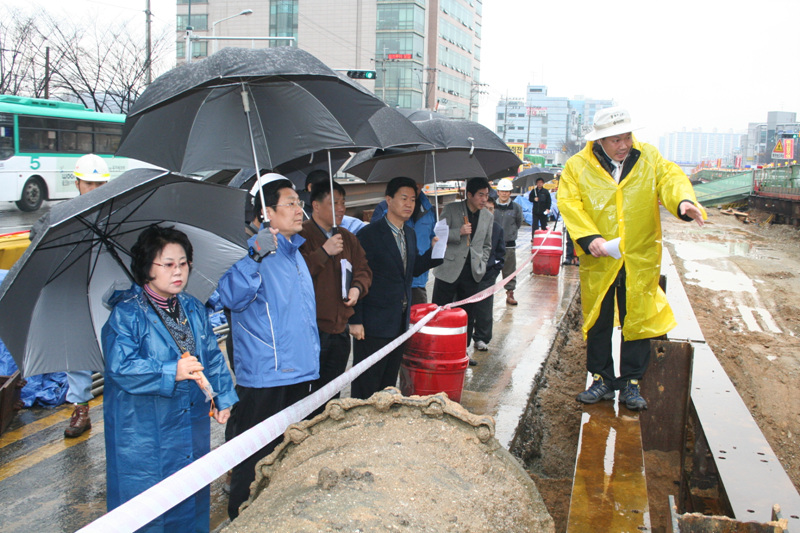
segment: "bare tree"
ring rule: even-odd
[[[47,76],[45,61],[46,51],[46,40],[39,28],[40,24],[38,20],[31,16],[25,15],[17,10],[3,7],[0,13],[0,94],[4,94],[39,97],[44,96]]]
[[[145,87],[146,61],[145,39],[141,37],[141,21],[130,21],[111,25],[97,20],[87,25],[85,15],[79,23],[42,13],[35,17],[4,8],[0,22],[0,93],[42,97],[47,81],[53,98],[80,102],[87,107],[99,111],[126,113]],[[172,34],[166,30],[153,40],[151,55],[154,73],[165,62]],[[45,48],[49,48],[49,70],[45,72]]]
[[[53,86],[90,108],[100,111],[110,111],[126,113],[136,98],[145,89],[146,63],[146,53],[144,41],[138,38],[130,23],[113,26],[105,26],[96,23],[88,32],[82,27],[66,25],[51,18],[48,22],[50,39],[60,66],[53,70]],[[155,39],[151,54],[156,65],[166,52],[167,37],[165,33]]]

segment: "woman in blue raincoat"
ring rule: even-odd
[[[201,302],[183,291],[188,279],[192,258],[192,246],[185,234],[175,229],[152,226],[140,234],[132,250],[131,269],[135,283],[129,290],[115,292],[109,300],[113,310],[101,333],[105,360],[104,412],[107,479],[107,507],[109,512],[210,451],[210,414],[222,425],[228,420],[231,406],[238,401],[229,372]],[[151,532],[209,531],[210,494],[207,486],[139,530]],[[216,394],[212,408],[199,384],[211,387]]]

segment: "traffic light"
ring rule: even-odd
[[[372,80],[376,79],[376,71],[372,70],[348,70],[346,75],[350,78],[355,79],[367,79]]]

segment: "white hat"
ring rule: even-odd
[[[288,178],[280,174],[276,173],[268,173],[260,176],[260,180],[256,180],[256,181],[250,191],[250,196],[255,196],[258,194],[259,186],[262,187],[266,186],[269,183],[279,180],[286,180],[292,182]],[[292,189],[294,186],[292,183]]]
[[[89,182],[107,182],[110,178],[110,173],[106,162],[100,157],[94,154],[86,154],[78,159],[73,173],[78,179]]]
[[[635,125],[632,121],[629,113],[626,109],[617,106],[603,109],[596,112],[594,118],[593,130],[584,136],[587,141],[593,141],[604,138],[631,132],[637,129],[641,129],[644,126]]]
[[[507,178],[503,178],[498,182],[497,189],[499,191],[512,191],[513,189],[513,185],[512,180]]]

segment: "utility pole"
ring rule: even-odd
[[[481,87],[485,87],[489,84],[481,83],[472,80],[471,85],[470,104],[469,119],[472,120],[473,118],[473,109],[477,109],[479,106],[479,98],[481,94],[488,94],[487,91],[481,89]]]
[[[532,114],[530,108],[526,107],[526,113],[528,118],[527,123],[527,139],[526,143],[529,148],[530,142],[530,132],[531,116]]]
[[[192,0],[188,0],[188,12],[186,29],[185,60],[189,64],[191,61],[192,31],[193,29],[191,23],[191,10]]]
[[[431,110],[434,108],[435,102],[433,97],[435,93],[434,91],[435,85],[435,74],[439,69],[432,67],[425,67],[423,70],[427,71],[427,80],[425,83],[425,108]]]
[[[505,102],[504,118],[503,129],[503,139],[502,139],[505,144],[507,136],[506,134],[507,132],[508,116],[508,92],[506,93]]]
[[[362,0],[356,0],[356,34],[355,51],[355,68],[360,69],[361,67],[361,43],[362,11]]]
[[[145,84],[150,85],[152,81],[151,52],[152,54],[151,31],[151,17],[152,13],[150,9],[150,0],[146,0],[146,7],[145,11],[146,17],[146,46],[145,69]]]

